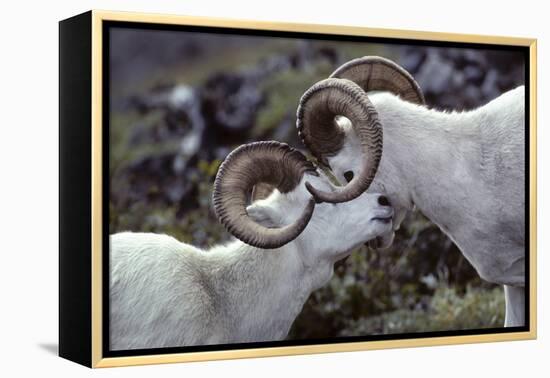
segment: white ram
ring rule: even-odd
[[[283,339],[312,291],[326,284],[332,275],[334,263],[347,255],[352,248],[392,229],[393,211],[385,197],[377,194],[364,194],[352,201],[340,204],[316,204],[305,187],[306,179],[318,187],[330,190],[328,178],[321,173],[299,152],[278,142],[259,142],[239,147],[230,154],[219,169],[214,186],[213,201],[217,216],[227,229],[240,240],[202,250],[181,242],[167,235],[125,232],[112,235],[110,241],[110,347],[114,350],[269,341]],[[253,187],[257,192],[270,193],[267,197],[255,201],[246,208]],[[265,184],[271,185],[266,192]]]
[[[525,326],[525,275],[526,241],[525,120],[525,89],[521,86],[472,111],[446,112],[426,108],[421,90],[410,74],[393,62],[379,57],[365,57],[350,61],[335,71],[330,78],[313,85],[303,96],[299,106],[297,126],[303,141],[320,162],[331,168],[338,179],[350,184],[328,192],[307,186],[317,200],[337,203],[355,198],[366,189],[386,194],[395,210],[394,230],[398,228],[407,210],[418,209],[451,238],[484,280],[504,285],[506,304],[505,326]],[[392,244],[393,231],[378,239],[381,246]],[[344,103],[348,113],[341,110]]]

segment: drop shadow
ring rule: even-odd
[[[41,349],[49,353],[57,356],[58,354],[58,344],[56,343],[39,343],[38,346]]]

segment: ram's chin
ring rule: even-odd
[[[369,241],[365,244],[369,247],[373,249],[383,249],[387,248],[392,245],[394,238],[395,234],[394,230],[389,232],[385,233]]]

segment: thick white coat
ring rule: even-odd
[[[383,129],[383,155],[374,181],[369,190],[386,193],[396,211],[394,227],[398,227],[406,212],[416,207],[448,235],[485,280],[505,285],[507,326],[524,326],[525,246],[525,137],[524,86],[519,86],[476,110],[460,112],[444,112],[405,102],[388,92],[368,94],[379,115]],[[338,179],[344,181],[344,172],[351,171],[357,173],[360,168],[360,146],[348,119],[341,118],[337,121],[346,130],[345,147],[336,155],[327,159]],[[391,232],[383,238],[388,243],[394,238]]]
[[[391,217],[393,209],[378,204],[379,195],[365,193],[353,201],[341,204],[318,204],[306,229],[293,241],[278,249],[264,250],[252,247],[237,240],[205,251],[181,242],[169,236],[150,233],[121,233],[110,236],[110,346],[113,350],[268,341],[283,339],[311,292],[326,284],[332,275],[334,263],[347,255],[352,248],[390,230],[391,222],[378,220],[373,217]],[[304,185],[306,180],[317,186],[329,189],[327,178],[305,174],[299,186],[292,192],[281,194],[276,190],[266,199],[255,202],[246,209],[256,221],[267,226],[283,226],[297,219],[310,197]]]

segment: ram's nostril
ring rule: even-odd
[[[379,205],[384,206],[391,206],[389,199],[385,196],[382,195],[378,197],[378,201]]]
[[[353,179],[354,175],[352,171],[347,171],[344,173],[344,177],[348,183]]]

